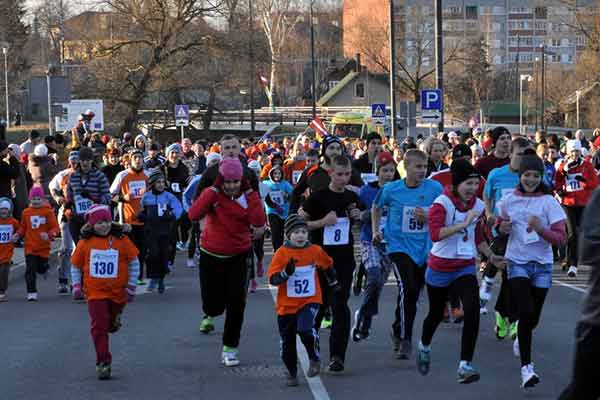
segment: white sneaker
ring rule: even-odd
[[[520,358],[520,348],[518,338],[516,338],[513,343],[513,353],[515,357]]]
[[[238,350],[234,348],[224,347],[223,346],[222,357],[222,363],[227,367],[231,367],[239,365],[240,363],[238,356]]]
[[[480,308],[480,315],[486,315],[488,314],[488,310],[486,305],[481,305]]]
[[[480,300],[482,300],[486,302],[490,300],[492,295],[492,291],[494,283],[494,279],[492,278],[484,277],[481,282],[481,284],[479,292]]]
[[[195,259],[193,258],[188,258],[187,261],[187,267],[190,268],[195,268],[196,264]]]
[[[539,376],[535,373],[533,363],[526,365],[521,367],[521,382],[522,380],[521,387],[524,388],[530,388],[534,386],[541,381]]]
[[[577,267],[575,266],[570,266],[567,273],[568,276],[573,278],[577,276]]]
[[[28,293],[27,296],[27,301],[37,301],[38,298],[37,293],[33,292],[35,293]]]
[[[0,295],[0,302],[6,302],[8,301],[8,297],[7,294],[3,293],[1,294]]]

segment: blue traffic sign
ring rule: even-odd
[[[382,103],[376,103],[371,105],[372,113],[372,115],[371,113],[372,118],[385,118],[386,116],[386,105]]]
[[[176,126],[188,126],[189,122],[189,106],[187,105],[175,105],[175,114]]]
[[[425,89],[421,91],[421,109],[423,110],[438,111],[442,111],[443,107],[443,93],[441,89]]]

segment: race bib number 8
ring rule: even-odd
[[[415,211],[416,207],[411,207],[405,206],[403,209],[403,216],[402,231],[405,233],[420,233],[427,232],[428,228],[426,223],[418,221],[415,215]]]
[[[12,240],[13,230],[13,226],[11,225],[0,225],[0,244],[6,244],[11,242]]]
[[[144,181],[130,181],[128,185],[129,193],[135,198],[141,198],[146,189],[146,182]]]
[[[296,268],[295,273],[287,280],[287,296],[291,298],[313,297],[316,293],[315,274],[315,266],[301,266]]]
[[[349,243],[349,239],[350,221],[347,217],[337,218],[337,223],[334,225],[324,227],[323,242],[324,245],[345,245]]]
[[[118,251],[113,249],[103,250],[92,249],[90,257],[90,276],[94,278],[107,279],[113,279],[118,277],[118,266],[119,256]]]

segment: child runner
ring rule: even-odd
[[[519,169],[520,183],[514,192],[505,196],[498,205],[500,213],[498,222],[509,220],[511,228],[502,232],[509,235],[506,254],[508,265],[508,274],[511,296],[517,310],[518,322],[518,335],[513,347],[516,356],[521,358],[521,387],[534,387],[539,381],[539,377],[536,373],[531,358],[532,331],[538,324],[545,298],[552,284],[553,254],[552,245],[561,246],[566,242],[566,214],[543,181],[545,170],[544,162],[538,157],[531,155],[522,158]]]
[[[14,233],[18,231],[20,227],[19,223],[12,215],[13,206],[11,200],[5,196],[0,199],[0,302],[6,302],[8,299],[6,292],[7,291],[9,274],[14,248]]]
[[[372,243],[371,208],[374,200],[385,184],[393,180],[396,167],[391,152],[382,152],[377,155],[376,163],[377,180],[367,184],[362,187],[359,195],[361,203],[366,207],[361,217],[362,225],[360,237],[362,261],[365,267],[367,281],[363,300],[361,306],[355,313],[355,321],[352,333],[352,339],[357,342],[368,337],[373,316],[378,315],[378,299],[389,274],[395,267],[386,253],[386,243]],[[385,208],[380,219],[380,225],[385,226],[388,214]]]
[[[86,226],[83,230],[87,232],[78,243],[72,257],[72,264],[71,273],[73,285],[73,299],[78,300],[83,299],[82,285],[84,289],[91,321],[91,334],[96,352],[96,370],[98,378],[102,380],[110,379],[112,356],[109,349],[108,333],[115,333],[121,326],[120,317],[126,302],[132,302],[135,296],[136,281],[139,271],[138,250],[128,237],[112,230],[112,216],[109,207],[104,205],[94,205],[85,214]]]
[[[166,180],[160,169],[153,169],[148,172],[148,185],[149,191],[145,192],[141,200],[141,211],[137,218],[144,223],[144,237],[146,242],[145,249],[145,263],[147,267],[147,275],[150,281],[146,289],[147,292],[153,292],[157,287],[159,293],[163,294],[165,290],[164,277],[169,271],[170,258],[176,241],[177,231],[173,228],[182,213],[182,206],[175,195],[166,191]]]
[[[321,289],[317,270],[322,270],[326,274],[329,287],[339,288],[332,265],[334,261],[317,245],[311,244],[308,240],[308,230],[306,221],[298,215],[292,213],[285,222],[285,232],[286,242],[276,251],[269,268],[268,274],[270,284],[278,287],[276,305],[278,320],[279,331],[281,338],[281,357],[288,371],[287,386],[298,386],[297,375],[296,333],[299,336],[307,351],[310,362],[310,367],[306,373],[308,377],[316,376],[320,371],[319,334],[314,325],[316,316],[322,301]]]
[[[333,296],[331,306],[333,318],[329,343],[330,353],[329,371],[334,372],[342,372],[344,368],[345,355],[349,338],[351,321],[350,310],[347,304],[352,281],[355,264],[353,247],[352,220],[360,220],[358,205],[360,201],[358,195],[345,187],[350,181],[352,171],[350,160],[345,155],[339,155],[326,162],[330,167],[329,174],[330,182],[324,190],[313,192],[307,199],[303,206],[302,211],[309,221],[307,226],[312,232],[312,242],[321,246],[333,260],[333,264],[342,289]],[[329,291],[325,290],[322,306],[316,318],[315,326],[318,330],[328,304]],[[325,280],[321,275],[321,283]],[[324,289],[326,284],[321,284]]]
[[[458,374],[458,383],[470,383],[479,380],[480,375],[471,364],[475,348],[479,326],[479,310],[478,287],[475,264],[477,251],[486,256],[490,262],[500,267],[504,262],[503,258],[492,253],[483,237],[481,220],[485,210],[484,203],[476,197],[480,175],[468,161],[458,160],[451,164],[452,186],[445,189],[444,193],[436,199],[429,213],[430,236],[434,243],[431,250],[425,278],[429,300],[429,312],[423,323],[423,327],[417,362],[418,371],[424,375],[429,374],[431,344],[435,331],[443,318],[449,291],[451,287],[459,297],[464,307],[464,321],[461,344],[461,353]]]
[[[406,152],[404,160],[406,178],[387,185],[380,191],[372,206],[373,218],[372,225],[374,242],[378,242],[382,239],[381,230],[381,215],[383,208],[388,207],[388,217],[384,229],[387,253],[397,268],[400,276],[398,298],[395,313],[395,320],[392,326],[392,339],[397,358],[409,359],[412,351],[412,333],[419,295],[424,283],[426,257],[431,245],[427,220],[427,213],[434,201],[443,191],[442,186],[436,181],[425,178],[427,167],[427,157],[425,153],[414,148]]]
[[[283,179],[283,170],[278,166],[274,166],[269,172],[269,180],[263,181],[266,186],[266,196],[264,202],[271,232],[271,236],[274,252],[283,244],[284,236],[284,222],[289,212],[289,203],[293,189],[292,185],[287,181]]]
[[[24,247],[26,266],[25,278],[27,289],[27,301],[37,301],[38,297],[36,284],[37,274],[45,275],[49,268],[48,261],[52,240],[59,232],[58,222],[50,205],[45,199],[44,193],[42,187],[38,186],[33,186],[29,193],[30,206],[24,210],[21,218],[23,222],[14,239],[24,238]]]

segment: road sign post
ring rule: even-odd
[[[175,121],[177,126],[181,128],[181,138],[183,142],[184,136],[184,127],[189,126],[189,105],[175,105]]]
[[[385,125],[386,117],[386,105],[382,103],[375,103],[371,105],[371,116],[374,124],[379,125]]]

